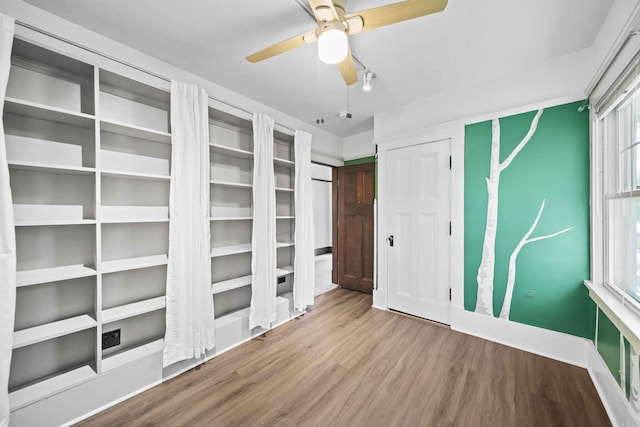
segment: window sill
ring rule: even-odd
[[[596,285],[585,279],[584,284],[589,290],[589,296],[597,305],[609,318],[629,342],[633,344],[636,348],[640,348],[640,317],[637,313],[635,307],[630,307],[628,301],[624,301],[620,296],[609,290],[602,285]]]

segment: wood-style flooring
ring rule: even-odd
[[[316,298],[316,304],[307,314],[220,356],[195,369],[111,408],[81,423],[82,426],[399,426],[611,426],[587,370],[457,332],[422,320],[371,308],[371,296],[342,289],[336,289]]]

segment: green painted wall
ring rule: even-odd
[[[574,227],[569,231],[553,238],[527,244],[517,258],[517,273],[509,320],[593,339],[595,324],[595,307],[581,281],[589,277],[589,114],[576,111],[582,101],[544,109],[536,131],[530,141],[500,176],[494,288],[494,315],[498,317],[503,301],[506,287],[509,257],[536,217],[542,201],[547,201],[538,225],[531,237],[554,233],[568,227]],[[481,259],[486,221],[487,199],[487,186],[485,180],[489,175],[490,156],[492,133],[491,120],[465,126],[465,249],[465,310],[475,310],[477,290],[477,274]],[[505,159],[526,134],[536,111],[500,118],[501,132],[500,162]]]
[[[598,350],[613,376],[620,385],[620,332],[603,311],[599,311],[598,326]]]

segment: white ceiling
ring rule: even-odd
[[[315,28],[315,21],[293,0],[232,0],[222,1],[200,0],[82,0],[24,0],[29,3],[125,44],[312,124],[320,117],[325,119],[324,129],[339,136],[347,136],[374,128],[372,115],[453,89],[477,84],[489,79],[514,73],[532,64],[567,54],[591,46],[614,0],[450,0],[444,12],[353,36],[349,39],[353,54],[377,74],[373,82],[373,91],[366,93],[361,90],[361,70],[358,66],[360,81],[349,88],[351,120],[339,119],[337,113],[347,107],[347,90],[336,67],[318,63],[315,45],[309,45],[255,64],[245,61],[246,56],[279,41]],[[396,0],[348,0],[348,12],[379,6]]]

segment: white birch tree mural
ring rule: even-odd
[[[638,349],[635,345],[631,344],[630,349],[630,377],[631,381],[630,386],[629,400],[636,416],[636,420],[640,420],[640,369],[639,362],[640,357]]]
[[[543,109],[539,109],[531,122],[528,132],[507,157],[500,163],[500,124],[499,119],[492,119],[492,138],[490,160],[490,169],[489,176],[486,180],[488,196],[486,225],[484,237],[481,262],[477,273],[477,296],[475,312],[493,317],[494,278],[495,260],[495,247],[498,225],[498,214],[499,186],[501,174],[529,142],[536,131]],[[543,200],[537,216],[532,225],[516,247],[510,257],[506,294],[500,314],[500,318],[509,319],[511,304],[516,277],[516,264],[518,255],[526,244],[541,240],[548,239],[569,231],[572,227],[547,235],[533,238],[529,238],[537,226],[544,209],[545,201]]]

